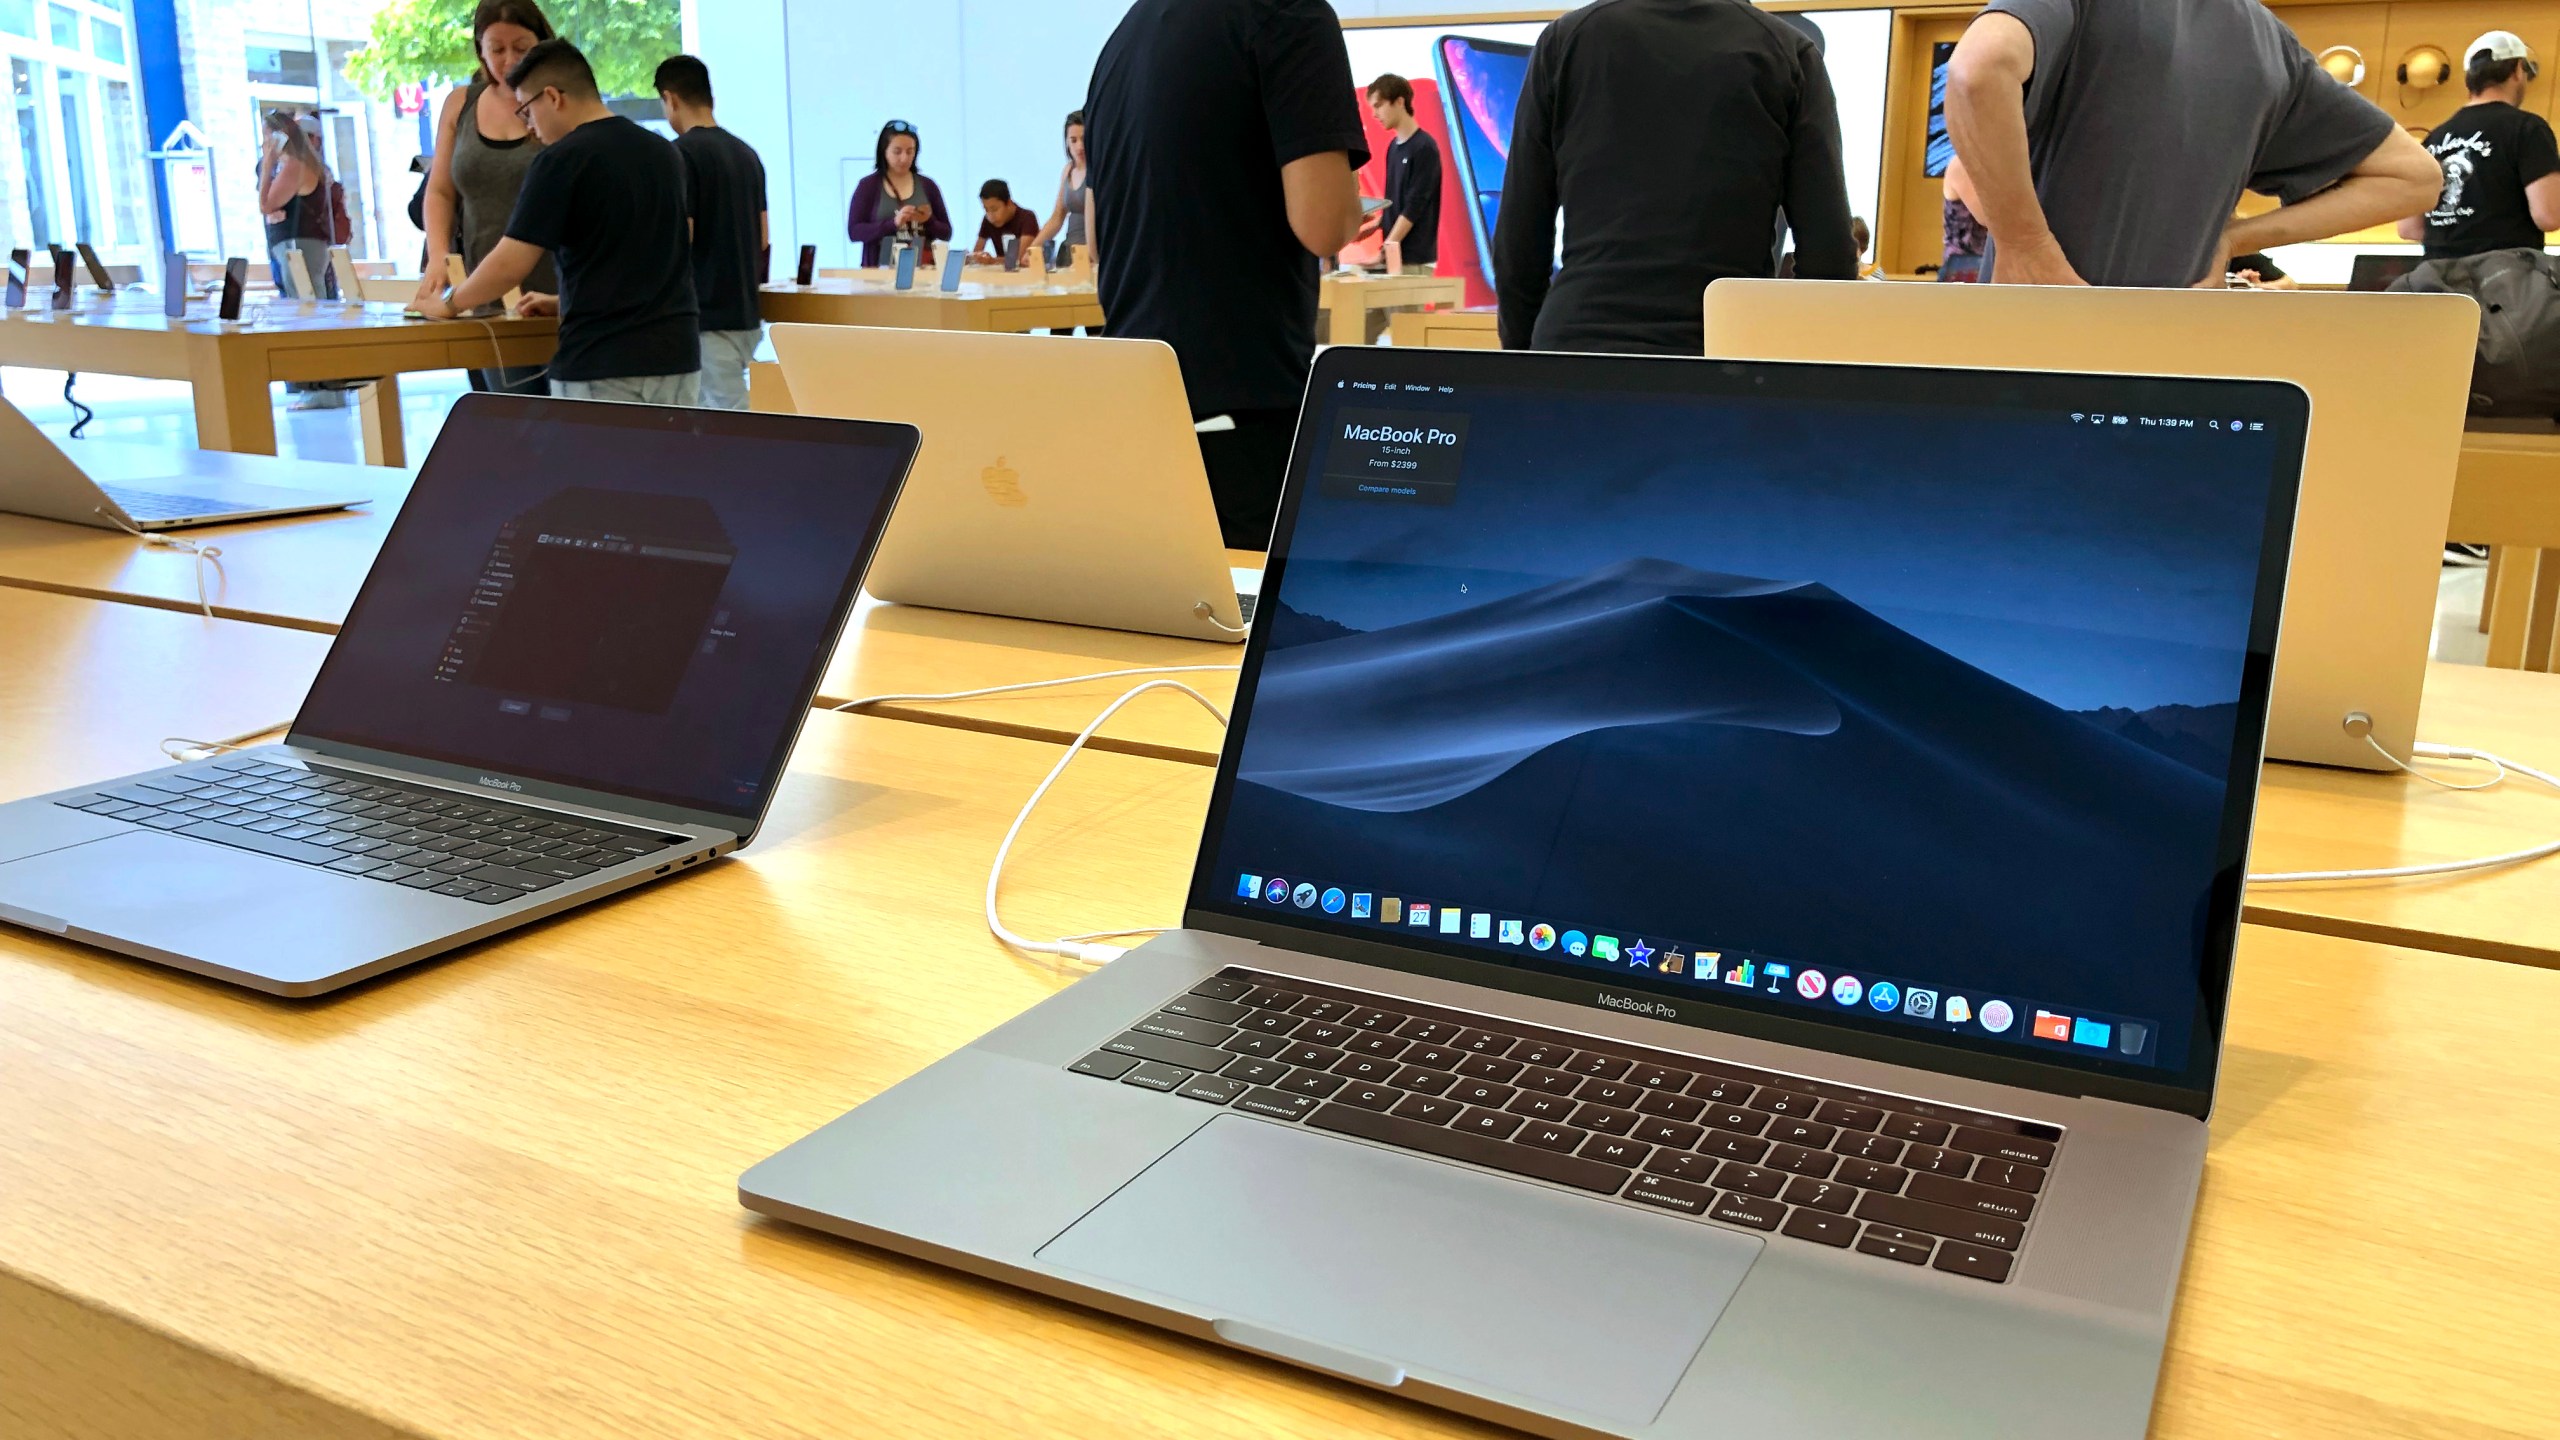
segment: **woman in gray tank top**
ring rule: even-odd
[[[526,171],[542,143],[522,122],[502,78],[529,50],[554,33],[534,0],[482,0],[473,15],[474,48],[481,67],[466,89],[448,94],[439,117],[438,136],[424,204],[428,250],[421,297],[442,294],[448,255],[460,255],[467,270],[476,267],[502,238]],[[493,367],[468,371],[473,389],[545,394],[544,367]],[[554,294],[558,284],[553,261],[546,254],[524,288]]]
[[[1062,171],[1060,188],[1053,210],[1034,243],[1045,247],[1054,239],[1080,250],[1087,245],[1086,210],[1088,187],[1084,142],[1085,122],[1082,110],[1069,113],[1064,126],[1064,144],[1067,162]]]

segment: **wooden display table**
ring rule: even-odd
[[[2560,429],[2546,422],[2474,421],[2466,432],[2458,467],[2448,540],[2492,546],[2493,560],[2481,627],[2489,635],[2488,664],[2502,668],[2554,670],[2555,607],[2560,607]]]
[[[819,280],[806,289],[791,285],[766,285],[760,294],[761,315],[766,323],[809,323],[1013,333],[1103,325],[1098,296],[1091,286],[1036,285],[1026,276],[1013,283],[989,283],[973,277],[955,294],[943,293],[934,274],[920,272],[913,290],[899,291],[886,281],[869,279]]]
[[[1394,276],[1364,272],[1328,273],[1322,280],[1319,299],[1319,342],[1334,344],[1368,344],[1372,337],[1372,315],[1404,311],[1422,307],[1463,305],[1466,284],[1461,276],[1443,277],[1416,271]]]
[[[1487,349],[1500,349],[1497,327],[1497,311],[1493,306],[1420,312],[1399,312],[1391,319],[1390,336],[1394,344],[1401,347]]]

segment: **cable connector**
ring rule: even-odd
[[[1218,630],[1227,634],[1242,636],[1250,633],[1250,625],[1238,626],[1230,626],[1218,618],[1210,601],[1204,599],[1196,602],[1192,612],[1195,616],[1206,621]]]

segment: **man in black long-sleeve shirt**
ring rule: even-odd
[[[1516,117],[1493,245],[1501,340],[1505,348],[1698,354],[1703,350],[1702,291],[1719,277],[1775,275],[1780,216],[1793,231],[1800,278],[1851,279],[1856,277],[1834,96],[1817,45],[1778,17],[1738,0],[1598,0],[1557,20],[1536,42]],[[1561,271],[1552,269],[1558,206],[1565,212],[1565,247]]]

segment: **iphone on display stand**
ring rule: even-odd
[[[112,293],[117,288],[110,272],[90,245],[84,241],[75,243],[75,248],[96,289],[102,293]]]
[[[814,283],[817,259],[817,246],[805,243],[799,249],[795,283],[798,287],[807,288]]]
[[[217,311],[217,319],[226,324],[238,324],[241,318],[242,302],[246,284],[248,263],[245,258],[234,256],[226,261]]]
[[[913,288],[919,259],[918,248],[911,244],[901,244],[898,249],[895,265],[894,289],[907,292]]]
[[[50,304],[52,310],[65,311],[73,308],[76,288],[75,255],[71,249],[57,244],[48,246],[54,270],[54,283]]]
[[[188,258],[184,253],[172,251],[164,254],[164,281],[162,295],[165,316],[175,319],[184,319],[189,302],[190,268]]]
[[[956,294],[960,291],[968,258],[954,246],[945,246],[943,266],[940,277],[940,288],[943,293]]]
[[[30,258],[30,251],[23,249],[12,249],[9,253],[5,296],[6,308],[13,311],[26,308]]]

